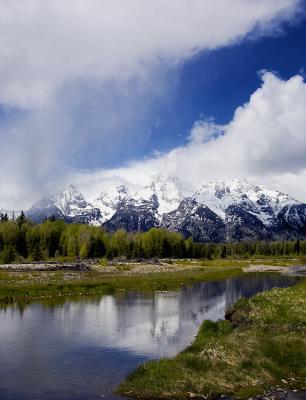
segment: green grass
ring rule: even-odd
[[[217,322],[205,321],[202,325],[195,341],[184,351],[172,359],[164,359],[143,364],[122,383],[117,392],[130,397],[151,398],[187,398],[192,396],[210,398],[223,394],[243,399],[255,396],[272,387],[280,387],[288,389],[306,389],[306,280],[301,283],[288,289],[277,289],[257,295],[249,300],[242,299],[232,308],[230,321],[221,321]]]
[[[0,272],[0,303],[9,303],[15,301],[27,301],[40,298],[79,295],[105,294],[120,290],[139,290],[143,291],[162,290],[169,290],[177,288],[184,284],[190,284],[200,281],[218,280],[243,275],[241,267],[226,267],[218,266],[187,268],[176,272],[173,265],[173,272],[169,272],[129,273],[130,267],[120,265],[113,274],[103,272],[103,266],[99,271],[79,272],[73,272],[69,273],[62,271],[34,272]]]
[[[0,303],[8,303],[16,301],[30,301],[34,299],[80,295],[107,294],[119,290],[139,290],[144,291],[176,289],[182,285],[202,281],[220,280],[243,275],[242,269],[252,264],[281,265],[288,265],[305,264],[306,260],[301,258],[297,259],[268,258],[264,259],[237,260],[233,259],[211,260],[171,260],[171,264],[165,263],[167,269],[156,271],[156,266],[152,265],[147,272],[132,272],[136,265],[123,263],[115,265],[115,270],[111,273],[105,271],[108,265],[107,260],[102,259],[95,269],[87,272],[68,271],[13,272],[0,271]]]

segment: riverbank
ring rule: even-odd
[[[0,303],[10,303],[16,301],[28,301],[47,298],[67,296],[104,294],[111,293],[117,290],[139,290],[143,291],[154,290],[168,290],[177,288],[184,284],[191,284],[195,282],[225,279],[242,275],[250,268],[265,265],[268,269],[270,265],[281,268],[297,265],[306,265],[305,259],[275,259],[228,260],[153,260],[138,262],[109,261],[97,262],[91,261],[79,263],[56,263],[14,264],[0,265]]]
[[[120,290],[139,290],[143,291],[162,290],[170,290],[179,287],[184,284],[190,284],[199,281],[219,280],[241,275],[244,263],[240,265],[238,262],[216,263],[209,263],[180,260],[176,262],[170,261],[164,262],[156,260],[155,262],[128,263],[116,262],[105,262],[104,265],[92,262],[83,263],[79,269],[75,267],[70,269],[63,268],[62,264],[47,264],[11,264],[0,267],[0,303],[10,303],[16,301],[28,301],[56,297],[82,295],[108,294]]]
[[[306,280],[289,289],[277,289],[257,295],[250,299],[241,299],[227,315],[228,320],[218,322],[204,321],[194,342],[184,351],[172,359],[164,359],[143,364],[122,383],[117,392],[128,397],[141,398],[172,398],[216,398],[222,396],[226,398],[262,398],[269,399],[277,398],[277,393],[285,396],[287,391],[306,390]]]

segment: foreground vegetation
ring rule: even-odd
[[[117,232],[109,233],[105,232],[102,227],[94,227],[83,224],[67,224],[62,221],[57,221],[52,218],[41,224],[34,224],[25,217],[23,212],[15,221],[9,221],[5,215],[0,215],[0,263],[24,262],[56,259],[60,260],[91,259],[104,257],[108,259],[119,257],[125,257],[126,259],[171,258],[215,259],[261,257],[289,257],[306,255],[306,241],[282,241],[276,242],[256,241],[221,244],[207,243],[194,243],[191,237],[185,240],[181,234],[163,229],[154,228],[144,233],[128,233],[120,228]]]
[[[229,395],[239,398],[248,398],[263,393],[267,388],[277,387],[306,390],[306,280],[298,285],[287,289],[277,289],[257,295],[250,299],[240,299],[228,316],[230,320],[217,322],[205,321],[202,326],[195,341],[184,351],[174,358],[150,362],[142,365],[126,379],[117,392],[131,397],[152,398],[183,398],[188,397],[211,398],[221,395]]]

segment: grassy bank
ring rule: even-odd
[[[198,281],[218,280],[243,275],[242,267],[246,266],[244,262],[211,262],[207,263],[201,262],[190,262],[182,261],[178,264],[144,265],[119,264],[111,268],[107,266],[95,266],[89,271],[84,272],[78,271],[33,271],[17,272],[0,270],[0,302],[5,303],[16,301],[29,301],[33,299],[64,296],[103,294],[111,293],[117,290],[139,290],[143,291],[154,290],[167,290],[177,288],[184,284],[191,284]]]
[[[131,374],[119,388],[118,393],[133,397],[150,398],[184,398],[191,397],[212,398],[222,394],[229,395],[239,398],[248,398],[264,392],[268,388],[279,386],[283,388],[306,389],[306,280],[298,285],[287,289],[276,289],[256,296],[248,300],[242,299],[235,305],[230,315],[230,321],[221,321],[216,323],[209,321],[204,322],[195,341],[184,351],[174,358],[150,362],[140,366],[135,372]]]
[[[105,261],[101,264],[90,264],[90,271],[22,271],[23,265],[18,266],[20,271],[0,270],[0,303],[8,303],[16,301],[30,301],[34,299],[68,296],[83,295],[106,294],[119,290],[139,290],[143,291],[156,290],[168,290],[177,288],[184,284],[191,284],[195,282],[218,280],[243,275],[243,268],[258,264],[286,266],[305,264],[305,259],[275,258],[267,258],[265,259],[237,260],[180,260],[164,261],[156,264],[136,263],[112,263]]]

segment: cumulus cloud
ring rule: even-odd
[[[111,156],[120,160],[122,150],[128,154],[130,142],[139,149],[151,134],[144,129],[144,121],[148,122],[152,110],[171,93],[167,71],[204,50],[209,50],[235,43],[249,36],[265,35],[278,30],[284,21],[291,21],[300,11],[302,0],[232,0],[229,8],[228,0],[84,0],[12,0],[8,2],[0,0],[0,108],[5,109],[7,117],[0,127],[2,180],[0,184],[0,205],[4,207],[27,207],[36,198],[48,190],[51,182],[60,182],[68,179],[67,170],[83,167],[93,168],[96,159]],[[211,141],[204,146],[204,142],[213,136],[216,143],[228,140],[226,136],[232,136],[230,129],[223,138],[219,127],[209,122],[199,121],[190,134],[190,141],[186,148],[177,149],[162,157],[146,162],[148,166],[159,170],[158,162],[172,173],[181,169],[179,161],[192,152],[195,147],[208,146],[214,153],[216,149]],[[207,159],[206,168],[214,170],[214,157],[205,150]],[[195,172],[187,159],[185,178]],[[211,176],[211,170],[201,172]],[[91,156],[85,151],[91,147]],[[256,153],[249,156],[256,159]]]
[[[190,132],[188,139],[190,143],[194,145],[199,144],[213,140],[224,134],[224,126],[215,124],[213,121],[205,120],[200,120],[195,122],[193,127]]]
[[[164,173],[177,176],[184,182],[192,183],[196,188],[203,180],[224,177],[245,176],[262,183],[270,184],[299,198],[306,201],[306,190],[303,184],[306,176],[306,84],[301,76],[297,75],[285,81],[269,71],[262,74],[262,85],[251,96],[248,102],[237,109],[231,122],[227,125],[222,127],[206,121],[197,121],[189,134],[190,141],[185,146],[174,149],[168,153],[143,162],[133,163],[129,167],[95,173],[96,181],[114,176],[119,177],[127,181],[145,183],[144,179],[148,179],[157,173]]]

